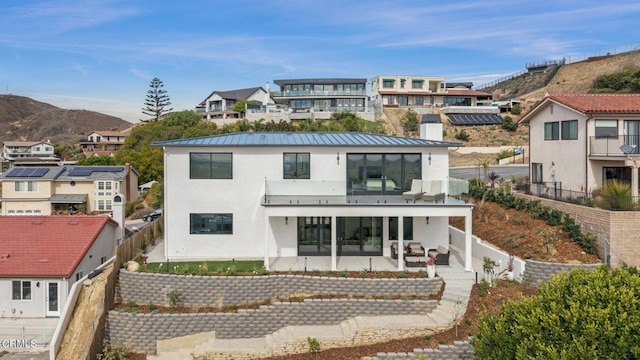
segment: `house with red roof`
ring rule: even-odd
[[[65,305],[71,286],[112,257],[120,235],[118,223],[109,217],[102,216],[0,216],[0,284],[0,318],[29,318],[58,317]]]
[[[604,183],[613,179],[629,183],[632,188],[632,195],[638,196],[638,169],[640,165],[640,94],[552,94],[546,96],[520,119],[521,123],[529,124],[530,164],[530,181],[537,190],[553,191],[553,196],[566,196],[570,190],[590,193],[594,190],[601,188]]]

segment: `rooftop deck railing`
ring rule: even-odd
[[[352,91],[338,90],[296,90],[294,91],[285,91],[275,92],[273,96],[280,97],[286,97],[309,96],[366,96],[366,90],[350,90]]]

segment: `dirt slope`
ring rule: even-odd
[[[84,110],[66,110],[25,97],[12,95],[0,95],[0,142],[7,141],[44,141],[49,140],[55,144],[73,144],[85,139],[90,132],[97,130],[123,130],[129,128],[132,124],[119,118],[95,112]]]

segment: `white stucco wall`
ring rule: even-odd
[[[530,119],[530,163],[543,163],[543,182],[552,182],[555,170],[555,180],[562,183],[562,189],[578,190],[586,188],[587,159],[588,151],[587,147],[588,139],[586,121],[587,117],[564,106],[556,103],[547,105]],[[562,140],[561,121],[578,120],[578,140]],[[560,140],[544,140],[544,127],[546,122],[559,122],[560,132]]]
[[[454,208],[398,206],[385,208],[378,206],[358,207],[357,212],[347,206],[305,206],[265,207],[261,205],[265,190],[265,180],[283,182],[283,152],[311,152],[310,170],[311,180],[286,180],[292,182],[326,181],[338,184],[337,194],[346,195],[346,177],[347,153],[411,153],[422,152],[422,177],[427,180],[438,179],[445,184],[448,173],[448,150],[444,147],[420,148],[393,148],[351,147],[299,147],[230,147],[226,148],[182,147],[165,147],[165,241],[166,253],[170,260],[218,258],[263,258],[267,240],[270,256],[297,256],[297,239],[296,216],[419,216],[419,220],[414,221],[414,236],[431,241],[435,244],[448,244],[447,217],[436,219],[437,216],[464,215],[464,210]],[[189,179],[189,152],[233,152],[233,179],[224,180]],[[190,213],[233,213],[233,235],[189,234]],[[428,215],[432,215],[429,226],[424,219]],[[285,225],[285,217],[289,218]]]

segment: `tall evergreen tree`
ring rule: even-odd
[[[174,109],[167,107],[172,104],[166,90],[163,89],[164,85],[162,81],[158,78],[155,78],[151,80],[144,104],[142,111],[143,114],[153,117],[153,119],[147,120],[140,120],[144,122],[158,121],[160,117],[172,111]]]

